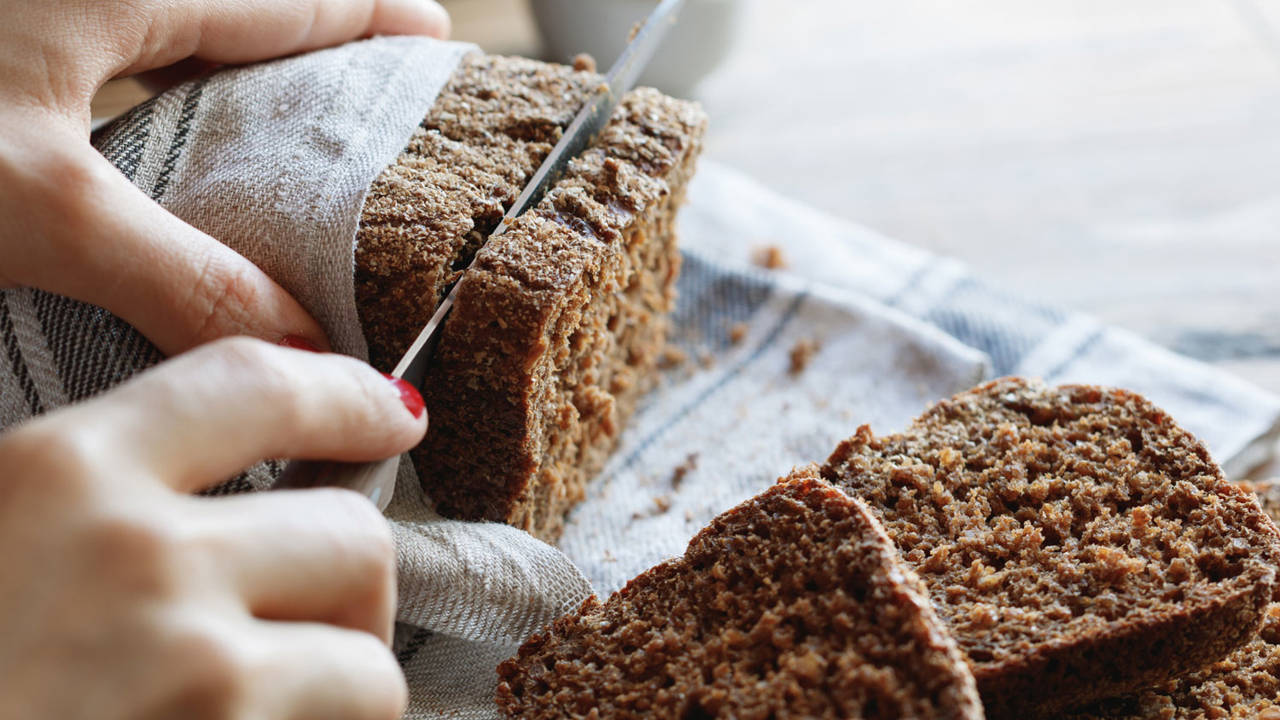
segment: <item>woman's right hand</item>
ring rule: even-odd
[[[415,394],[350,357],[305,353],[238,337],[216,342],[154,368],[99,398],[36,418],[0,438],[0,717],[119,720],[139,718],[390,719],[398,717],[407,699],[403,677],[387,646],[395,617],[394,554],[388,524],[367,499],[348,491],[317,490],[209,497],[188,494],[224,480],[259,459],[280,457],[373,460],[405,451],[422,438],[427,422]]]

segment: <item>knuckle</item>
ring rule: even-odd
[[[34,483],[43,492],[64,496],[69,493],[74,495],[85,490],[101,462],[102,452],[96,434],[86,428],[55,427],[48,423],[36,423],[13,431],[0,442],[0,466],[20,470],[5,480],[12,488]]]
[[[323,489],[315,492],[322,493],[328,503],[333,505],[335,513],[346,520],[338,525],[345,526],[341,539],[343,553],[349,559],[354,570],[366,581],[377,586],[385,586],[394,581],[395,576],[396,554],[393,537],[390,526],[382,515],[368,499],[352,491],[333,489]]]
[[[211,623],[193,624],[178,631],[173,639],[170,650],[176,661],[187,672],[182,681],[182,690],[189,700],[192,707],[200,707],[205,714],[201,717],[226,718],[239,716],[237,710],[244,704],[253,674],[249,662],[232,634],[221,632]]]
[[[70,239],[93,237],[91,232],[101,220],[96,203],[104,195],[103,188],[114,179],[108,165],[87,160],[83,155],[63,149],[55,149],[43,156],[35,169],[43,177],[56,179],[58,191],[47,196],[63,227],[69,231],[62,235]]]
[[[237,261],[219,248],[210,248],[192,284],[187,306],[194,328],[193,344],[244,332],[252,327],[253,309],[261,305],[262,286],[260,273],[246,261]]]
[[[285,421],[293,427],[304,419],[304,403],[308,395],[307,388],[297,375],[297,368],[290,365],[289,360],[278,348],[263,341],[248,337],[240,336],[218,340],[208,345],[206,350],[227,376],[243,383],[251,383],[257,394],[277,412],[285,415]]]
[[[87,547],[91,548],[95,568],[101,576],[117,586],[126,588],[134,596],[156,598],[172,598],[181,594],[183,585],[182,534],[173,523],[161,518],[152,517],[140,512],[116,511],[104,513],[88,526],[84,540]]]

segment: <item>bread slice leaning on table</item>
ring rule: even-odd
[[[1047,718],[1079,705],[1140,690],[1197,671],[1231,653],[1254,636],[1272,596],[1280,550],[1280,534],[1250,493],[1226,481],[1202,444],[1151,403],[1131,392],[1079,385],[1054,388],[1016,378],[992,382],[934,406],[902,433],[877,438],[865,427],[838,447],[821,471],[824,478],[870,505],[907,561],[927,585],[933,604],[966,654],[989,718]]]

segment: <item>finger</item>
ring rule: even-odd
[[[218,498],[188,498],[200,508],[191,515],[189,531],[213,547],[218,581],[242,600],[253,615],[265,619],[322,622],[370,633],[390,644],[395,614],[395,553],[389,526],[381,514],[365,498],[346,491],[324,489],[293,492],[264,493]]]
[[[247,334],[273,341],[297,334],[327,348],[324,331],[297,301],[255,265],[216,240],[176,218],[146,196],[82,140],[54,126],[40,142],[27,142],[4,177],[15,176],[0,204],[15,225],[0,229],[0,262],[6,282],[40,288],[102,306],[129,322],[167,354],[174,354],[219,337]]]
[[[258,622],[253,633],[263,658],[247,706],[263,710],[254,716],[296,720],[396,720],[404,710],[408,698],[404,677],[389,648],[368,634],[320,625]]]
[[[442,6],[432,0],[259,0],[230,3],[213,0],[187,0],[180,2],[157,4],[156,13],[150,17],[145,39],[133,54],[121,53],[133,60],[123,69],[123,74],[165,66],[191,56],[218,63],[243,63],[287,55],[377,34],[422,35],[444,38],[450,33],[449,16]]]
[[[195,58],[187,58],[170,65],[146,71],[135,76],[138,83],[149,92],[156,94],[163,92],[182,83],[210,73],[219,68],[219,64],[206,61]]]
[[[152,369],[98,400],[68,410],[64,421],[96,429],[106,444],[128,453],[122,460],[156,476],[178,490],[189,491],[215,484],[261,459],[281,457],[365,462],[405,452],[421,440],[426,428],[426,414],[417,391],[401,382],[392,382],[366,364],[348,357],[281,348],[244,337],[215,342]]]

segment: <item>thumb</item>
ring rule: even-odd
[[[27,150],[0,170],[0,176],[18,176],[0,196],[0,216],[18,219],[18,227],[0,228],[0,271],[6,284],[36,287],[101,306],[132,325],[169,356],[220,337],[245,334],[274,342],[292,334],[306,338],[322,349],[328,347],[322,328],[292,297],[261,270],[234,251],[164,210],[124,177],[79,136],[62,143],[50,137],[19,144]]]

